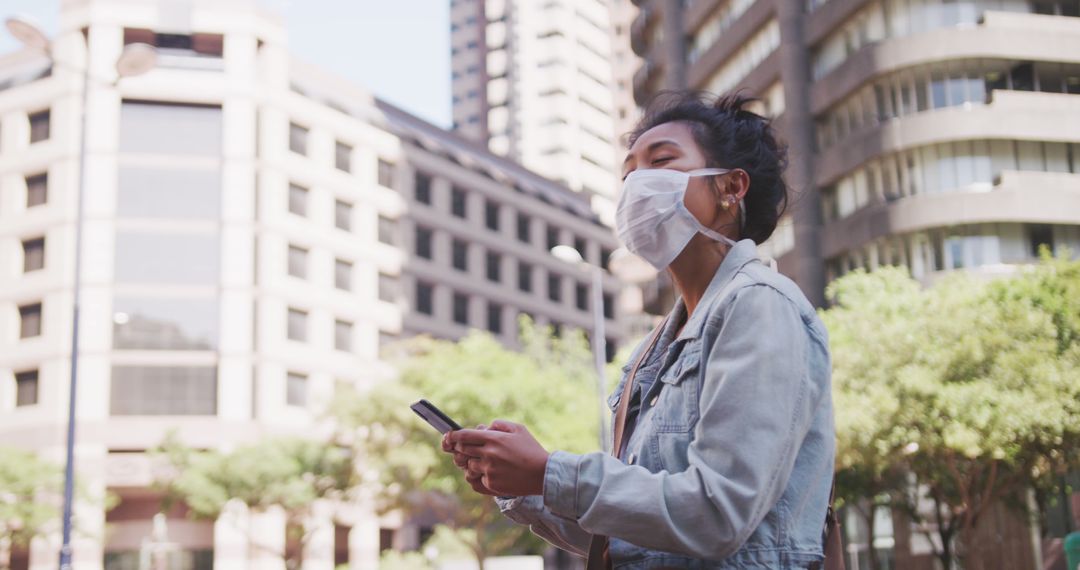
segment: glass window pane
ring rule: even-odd
[[[335,349],[342,351],[351,351],[352,335],[353,326],[352,323],[339,320],[335,322]]]
[[[37,238],[35,239],[27,240],[22,243],[23,249],[23,271],[27,272],[39,270],[44,268],[45,238]]]
[[[1037,141],[1017,141],[1017,147],[1019,162],[1019,169],[1022,171],[1044,171],[1045,167],[1042,150],[1042,144]]]
[[[379,215],[378,220],[377,237],[379,242],[391,245],[397,245],[397,224],[396,220]]]
[[[159,283],[205,285],[217,285],[219,276],[219,240],[217,234],[195,233],[172,233],[168,234],[129,230],[121,230],[116,232],[115,280],[120,283]]]
[[[42,306],[39,302],[35,304],[19,306],[20,324],[20,338],[30,338],[40,336],[42,332]]]
[[[953,142],[957,172],[957,178],[956,187],[962,189],[966,189],[976,181],[974,159],[971,145],[969,141]]]
[[[340,170],[347,172],[351,172],[351,159],[352,147],[344,143],[337,141],[335,145],[335,167]]]
[[[30,128],[30,144],[46,140],[50,137],[50,110],[46,110],[30,114],[28,117]]]
[[[394,163],[392,163],[380,158],[378,161],[378,183],[384,187],[394,189]]]
[[[307,250],[299,247],[289,246],[288,253],[288,271],[289,275],[300,278],[306,278],[307,274]]]
[[[342,260],[335,260],[335,287],[342,290],[351,290],[351,280],[352,264]]]
[[[212,350],[218,347],[218,301],[212,298],[200,299],[148,297],[144,296],[117,296],[113,302],[113,347],[119,349],[156,350]]]
[[[307,153],[307,145],[308,129],[294,123],[290,123],[289,138],[289,147],[291,151],[299,154],[306,155]]]
[[[306,216],[307,212],[308,193],[307,189],[295,184],[290,184],[289,191],[289,211],[300,216]]]
[[[119,147],[121,152],[203,156],[220,156],[222,144],[222,120],[221,107],[133,102],[123,102],[121,112]]]
[[[995,181],[1000,177],[1003,171],[1008,170],[1017,170],[1017,166],[1014,142],[1007,140],[990,140],[992,175]]]
[[[30,176],[25,179],[27,188],[26,203],[27,208],[45,204],[47,202],[48,176],[46,173]]]
[[[286,405],[304,407],[307,403],[307,376],[299,373],[289,372],[286,379]]]
[[[221,176],[217,169],[180,168],[121,166],[118,171],[117,214],[122,218],[215,219],[219,216],[221,197]]]
[[[288,311],[287,324],[287,336],[288,340],[303,341],[307,340],[307,313],[300,310],[290,308]]]
[[[1070,172],[1068,153],[1067,143],[1045,142],[1044,146],[1046,161],[1046,170],[1050,172]]]
[[[111,415],[216,415],[217,373],[216,367],[180,366],[130,366],[118,365],[112,367],[110,402]]]
[[[339,229],[348,231],[351,230],[351,225],[352,207],[349,203],[338,200],[335,203],[335,226]]]
[[[16,386],[16,407],[35,405],[38,401],[39,375],[38,369],[29,371],[19,372],[15,374]]]

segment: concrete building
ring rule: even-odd
[[[613,37],[627,34],[625,28],[615,29],[612,7],[607,0],[557,0],[541,2],[518,0],[451,0],[452,83],[454,130],[466,137],[481,142],[497,154],[508,156],[528,167],[591,197],[605,222],[613,224],[617,165],[613,160],[618,122],[616,102],[619,93],[613,70],[619,64],[613,51]]]
[[[768,0],[698,0],[691,2],[636,1],[642,11],[633,25],[632,46],[645,61],[633,78],[636,100],[643,105],[660,89],[688,87],[716,92],[744,89],[764,100],[759,110],[773,117],[791,148],[790,181],[795,190],[791,227],[778,234],[771,252],[817,304],[824,302],[823,285],[853,268],[905,264],[917,278],[931,282],[939,273],[961,268],[992,273],[1035,260],[1039,245],[1080,247],[1080,176],[1080,59],[1080,15],[1075,1],[1028,0],[811,0],[805,3]]]
[[[366,387],[395,373],[379,356],[380,341],[423,332],[456,339],[470,327],[493,330],[511,347],[515,341],[515,316],[526,311],[543,323],[584,327],[592,325],[581,302],[582,269],[555,260],[548,252],[549,241],[574,245],[593,263],[601,263],[615,245],[582,196],[379,101],[361,88],[290,58],[283,23],[252,0],[62,0],[59,28],[49,56],[29,49],[0,57],[0,444],[32,449],[58,463],[63,463],[70,374],[81,116],[87,116],[76,461],[79,481],[94,496],[110,491],[121,501],[112,511],[80,504],[74,552],[76,570],[135,568],[152,535],[166,537],[181,568],[284,568],[274,549],[286,548],[285,521],[279,513],[248,513],[236,508],[216,521],[192,522],[178,509],[154,523],[160,497],[152,488],[154,470],[144,453],[173,429],[189,447],[226,449],[273,435],[323,432],[322,413],[340,386]],[[408,545],[416,540],[393,531],[401,522],[375,517],[372,504],[319,504],[316,531],[305,552],[304,569],[328,570],[346,561],[354,568],[374,568],[381,548]],[[148,42],[159,49],[157,67],[145,75],[117,80],[114,64],[126,44]],[[14,555],[15,568],[55,568],[60,536],[46,536]],[[84,110],[81,90],[84,65],[91,73]],[[608,334],[616,346],[620,332],[613,321]],[[617,282],[607,279],[608,296],[618,293]],[[426,247],[415,237],[428,230]]]
[[[633,0],[641,10],[632,27],[631,46],[645,60],[633,77],[634,98],[643,106],[662,88],[692,88],[718,93],[742,89],[762,99],[758,111],[771,117],[790,146],[789,182],[794,190],[791,213],[765,248],[818,306],[824,303],[824,285],[851,269],[903,264],[925,284],[954,269],[995,276],[1036,260],[1041,246],[1080,252],[1080,5],[1074,0],[693,0],[689,1]],[[867,537],[854,518],[848,524],[854,567],[872,543],[900,568],[932,568],[929,542],[902,522],[895,527],[887,511],[878,525],[879,537]],[[1003,511],[994,513],[995,534],[982,545],[988,563],[1018,568],[1035,567],[1039,546],[1027,522]]]

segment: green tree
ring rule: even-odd
[[[190,508],[193,518],[213,520],[220,516],[230,500],[240,500],[253,512],[263,512],[276,506],[285,513],[287,542],[297,544],[298,548],[282,551],[259,543],[257,537],[249,536],[256,548],[269,549],[282,556],[288,568],[294,569],[302,567],[304,548],[313,531],[309,524],[312,506],[318,500],[346,500],[357,482],[352,459],[347,449],[311,439],[295,438],[270,439],[238,448],[230,452],[193,450],[182,445],[171,433],[156,452],[172,467],[172,474],[159,481],[170,500],[181,500]]]
[[[1039,266],[1011,278],[985,282],[965,274],[953,275],[931,288],[919,291],[915,283],[895,269],[843,277],[830,289],[836,305],[823,313],[832,338],[838,433],[838,481],[851,482],[849,492],[873,500],[885,494],[889,503],[919,517],[919,504],[931,503],[930,517],[941,540],[938,555],[945,568],[952,568],[958,554],[966,570],[979,570],[982,561],[973,548],[979,522],[991,507],[1003,501],[1021,505],[1024,494],[1034,486],[1043,485],[1075,463],[1080,435],[1080,348],[1078,338],[1076,293],[1080,287],[1078,263],[1047,259]],[[906,473],[914,483],[897,488],[896,474]]]
[[[15,448],[3,446],[0,450],[0,551],[6,545],[8,553],[0,553],[0,568],[9,568],[10,549],[27,548],[33,538],[46,532],[59,518],[62,501],[62,472],[59,466],[43,460],[35,453]]]
[[[579,333],[551,340],[550,331],[534,327],[525,320],[521,327],[521,352],[508,350],[487,334],[475,332],[456,343],[420,337],[402,344],[398,355],[400,378],[380,385],[365,393],[339,398],[334,410],[344,434],[365,466],[365,479],[377,488],[381,511],[400,510],[413,514],[434,514],[473,554],[482,568],[488,556],[509,551],[536,550],[539,546],[526,529],[503,519],[492,499],[475,493],[440,447],[440,435],[420,419],[407,407],[415,400],[425,397],[465,427],[500,419],[524,423],[546,448],[582,452],[597,449],[598,417],[594,375],[587,346]]]

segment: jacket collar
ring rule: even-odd
[[[717,270],[701,299],[694,313],[687,322],[676,340],[678,341],[697,338],[702,331],[709,312],[709,308],[714,299],[746,264],[758,260],[758,255],[755,243],[749,239],[743,239],[730,249]],[[686,314],[686,309],[683,299],[679,296],[668,320],[668,327],[677,327]]]

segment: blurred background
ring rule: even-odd
[[[1019,394],[1061,394],[1053,425],[1016,433],[1042,455],[939,441],[973,463],[965,478],[992,499],[976,509],[971,492],[948,503],[957,485],[914,476],[939,459],[925,425],[898,433],[882,457],[847,459],[848,474],[888,463],[868,485],[850,479],[844,514],[849,568],[1066,568],[1065,536],[1077,528],[1075,405],[1072,332],[1077,305],[1059,304],[1076,283],[1023,281],[1024,268],[1073,279],[1080,245],[1080,0],[103,0],[8,0],[0,10],[0,209],[0,568],[150,569],[354,568],[508,568],[578,568],[581,562],[536,542],[499,520],[491,502],[474,503],[434,449],[438,438],[403,408],[418,395],[444,394],[436,403],[466,424],[504,417],[536,425],[547,445],[587,452],[606,442],[606,396],[630,347],[673,305],[673,285],[622,251],[612,229],[626,136],[652,98],[665,89],[746,90],[789,144],[792,204],[770,241],[758,247],[824,311],[844,304],[826,294],[888,265],[919,291],[992,296],[1010,282],[1045,326],[1023,338],[1056,339],[1052,372],[1011,386]],[[834,345],[840,381],[853,375],[843,351],[869,351],[870,342]],[[942,319],[942,307],[911,292],[912,313]],[[868,308],[857,317],[872,324],[890,308],[856,295]],[[1012,488],[984,474],[1020,472]],[[903,320],[911,339],[930,321]],[[839,429],[880,429],[841,417]],[[1025,410],[984,429],[1018,425]],[[884,414],[891,429],[918,421]],[[974,315],[964,331],[987,329]],[[865,286],[891,291],[889,280]]]

